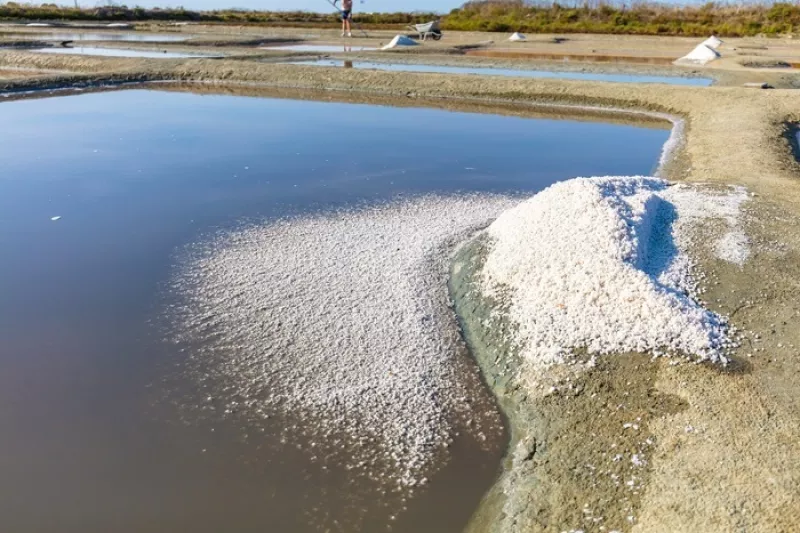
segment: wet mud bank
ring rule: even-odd
[[[738,264],[722,259],[712,243],[723,235],[719,222],[713,216],[693,227],[692,259],[703,276],[701,302],[730,321],[736,340],[727,365],[700,364],[652,358],[652,354],[618,353],[592,357],[578,349],[567,362],[533,373],[516,340],[520,325],[510,322],[507,294],[487,295],[482,275],[492,245],[485,231],[464,244],[454,257],[449,288],[467,343],[510,422],[511,440],[502,475],[473,518],[469,532],[592,531],[736,531],[743,525],[753,531],[789,531],[800,510],[790,494],[799,472],[780,468],[798,449],[797,440],[787,441],[800,427],[790,412],[798,406],[798,394],[790,389],[800,370],[796,357],[800,335],[787,329],[800,310],[779,287],[796,296],[798,247],[798,213],[757,195],[745,201],[742,222],[751,256]]]
[[[499,303],[483,296],[479,288],[481,267],[486,257],[487,238],[480,236],[458,249],[451,271],[450,290],[465,338],[489,385],[498,398],[511,427],[511,438],[502,476],[484,500],[468,528],[468,532],[523,532],[565,530],[626,530],[635,522],[650,472],[645,457],[650,455],[656,437],[649,427],[650,420],[682,411],[687,406],[680,397],[658,391],[654,385],[659,367],[642,354],[620,354],[587,367],[585,357],[572,368],[563,368],[543,380],[547,394],[534,395],[518,376],[524,364],[515,346],[509,342],[515,326],[508,321],[496,319]]]

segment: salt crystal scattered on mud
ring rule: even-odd
[[[428,197],[354,210],[277,221],[224,234],[194,251],[183,265],[174,287],[186,298],[178,313],[182,338],[202,347],[197,354],[226,379],[218,399],[228,404],[226,411],[245,410],[256,416],[289,415],[299,433],[325,443],[328,450],[343,449],[353,468],[375,471],[398,487],[413,487],[434,469],[460,420],[475,418],[478,424],[469,423],[474,436],[481,434],[481,408],[467,401],[478,382],[463,354],[464,348],[449,303],[447,280],[450,252],[457,243],[499,216],[487,231],[491,243],[482,276],[486,295],[507,300],[498,310],[519,326],[515,342],[522,355],[537,368],[560,362],[574,347],[601,354],[622,351],[680,352],[704,361],[725,362],[724,351],[729,342],[724,318],[702,307],[693,297],[694,277],[686,249],[698,219],[721,218],[736,235],[743,190],[727,194],[704,193],[693,187],[673,186],[653,177],[576,179],[558,183],[524,202],[502,196]],[[741,257],[742,242],[725,236],[716,247],[725,251],[735,244]]]
[[[455,417],[469,418],[475,435],[488,429],[479,410],[489,411],[487,405],[470,404],[473,388],[481,386],[475,370],[467,360],[446,290],[449,255],[455,244],[486,224],[519,200],[497,196],[429,197],[357,210],[274,222],[223,235],[209,243],[206,249],[191,253],[176,281],[176,288],[187,300],[178,317],[184,339],[205,346],[200,357],[217,361],[211,364],[227,381],[220,395],[236,408],[267,416],[278,411],[305,426],[304,435],[324,440],[327,452],[344,447],[355,468],[383,469],[385,477],[398,486],[417,486],[452,437]]]
[[[584,349],[593,354],[633,351],[667,354],[676,352],[715,362],[726,362],[724,351],[729,342],[724,318],[702,307],[693,297],[694,287],[691,261],[685,251],[689,243],[688,229],[701,217],[725,219],[734,226],[743,192],[738,190],[730,195],[704,193],[693,187],[669,187],[665,180],[641,177],[621,178],[608,177],[569,180],[554,185],[500,216],[487,230],[492,243],[483,269],[483,292],[508,304],[507,318],[519,327],[513,340],[525,360],[538,368],[565,361],[564,356],[574,349]],[[725,240],[723,251],[731,244]]]
[[[675,235],[677,240],[682,240],[686,241],[693,225],[704,219],[716,219],[722,221],[726,226],[725,232],[714,244],[714,252],[718,258],[738,265],[743,266],[750,254],[750,241],[741,227],[742,206],[750,197],[745,188],[740,186],[731,188],[728,192],[698,192],[696,187],[685,185],[678,185],[670,188],[664,197],[675,206],[681,216],[675,221],[676,228]],[[689,244],[678,242],[679,246]]]

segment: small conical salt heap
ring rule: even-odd
[[[389,44],[386,45],[381,48],[383,50],[391,49],[400,46],[414,46],[419,44],[412,39],[404,35],[396,35]]]
[[[721,57],[720,53],[704,44],[700,44],[687,55],[674,62],[677,64],[683,64],[704,65],[711,61],[712,61]]]
[[[712,35],[712,36],[707,39],[700,44],[702,44],[714,50],[717,50],[723,43],[723,41],[718,38],[717,37]]]

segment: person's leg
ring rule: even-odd
[[[342,37],[346,36],[345,35],[347,22],[347,18],[342,13]]]
[[[350,38],[351,36],[351,20],[352,14],[350,13],[349,12],[347,18],[346,22],[347,28],[347,33]]]

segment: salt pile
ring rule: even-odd
[[[717,50],[724,42],[717,37],[712,35],[712,36],[705,40],[702,44],[712,49]]]
[[[743,204],[751,197],[746,189],[740,186],[734,187],[728,192],[715,194],[710,192],[700,194],[693,188],[686,185],[677,185],[669,189],[666,198],[677,207],[680,217],[675,223],[675,236],[679,246],[689,246],[688,234],[698,221],[709,218],[722,221],[726,227],[722,236],[713,243],[713,252],[718,258],[742,267],[750,256],[750,241],[741,226],[742,210]]]
[[[197,369],[212,367],[226,386],[215,392],[215,401],[224,401],[229,409],[246,410],[252,417],[282,415],[297,422],[304,438],[320,444],[314,454],[342,453],[353,468],[371,477],[376,472],[399,491],[423,482],[436,461],[441,459],[459,419],[471,419],[470,431],[488,433],[497,421],[488,396],[482,405],[480,378],[467,357],[449,302],[447,282],[450,253],[455,244],[519,201],[504,196],[470,197],[429,197],[365,209],[281,221],[220,236],[191,254],[178,275],[175,287],[187,300],[177,316],[182,339],[205,347],[197,357]]]
[[[385,50],[395,48],[399,46],[415,46],[419,44],[412,39],[404,35],[397,35],[390,41],[391,42],[380,49]]]
[[[524,41],[526,40],[526,36],[518,32],[515,32],[510,36],[508,40],[514,42]]]
[[[661,179],[638,177],[627,178],[609,177],[571,180],[555,184],[499,217],[487,230],[491,245],[482,273],[482,290],[488,296],[508,304],[507,318],[519,327],[514,342],[525,361],[538,368],[565,361],[571,350],[582,348],[591,354],[632,351],[668,355],[678,353],[702,360],[725,363],[724,351],[728,343],[724,318],[702,307],[692,296],[694,287],[691,262],[685,252],[690,236],[687,230],[706,205],[718,204],[721,208],[704,213],[704,218],[734,212],[741,203],[740,195],[707,195],[695,189],[669,187]]]
[[[674,62],[677,64],[683,64],[704,65],[712,61],[721,57],[720,53],[705,44],[700,44],[688,54]]]

